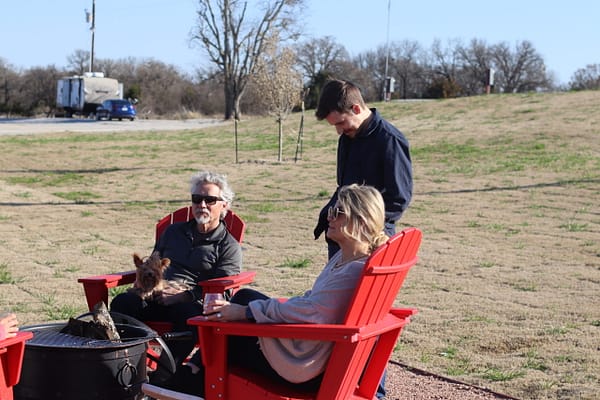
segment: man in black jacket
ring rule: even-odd
[[[228,231],[223,220],[233,200],[234,194],[223,175],[203,170],[191,177],[190,186],[193,219],[187,222],[179,222],[168,226],[155,245],[154,250],[159,252],[161,258],[170,258],[170,265],[162,276],[167,279],[181,284],[167,287],[159,297],[146,301],[133,292],[125,292],[116,296],[111,303],[111,310],[142,320],[167,321],[172,323],[174,331],[191,333],[189,338],[169,342],[169,347],[178,368],[193,349],[196,342],[196,330],[187,324],[187,318],[203,314],[202,289],[197,283],[204,280],[239,274],[242,266],[242,252],[240,244]],[[153,382],[158,383],[160,378],[166,377],[162,374],[156,374]]]
[[[366,106],[359,88],[349,81],[331,80],[323,87],[316,112],[317,119],[326,121],[334,126],[339,136],[337,155],[337,189],[329,201],[321,211],[314,233],[316,240],[327,228],[327,209],[335,204],[339,187],[354,183],[371,185],[378,189],[384,198],[386,215],[385,230],[389,237],[395,233],[395,224],[410,203],[413,187],[411,162],[408,141],[400,131],[380,116],[376,109],[370,109]],[[330,258],[339,248],[336,243],[327,239]]]
[[[372,185],[381,192],[385,205],[385,232],[391,237],[395,232],[395,224],[410,203],[413,187],[411,162],[408,141],[400,131],[380,116],[376,109],[368,109],[358,87],[349,81],[331,80],[324,85],[315,114],[318,120],[325,120],[336,129],[339,136],[337,155],[337,188],[330,200],[320,212],[318,223],[314,230],[315,240],[328,228],[327,210],[336,204],[338,191],[340,187],[354,183]],[[338,244],[326,237],[329,259],[339,250]],[[385,372],[377,391],[377,399],[385,398]]]

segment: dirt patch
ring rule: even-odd
[[[600,382],[600,331],[600,215],[597,204],[600,189],[599,92],[565,94],[493,96],[435,102],[380,104],[381,112],[405,132],[412,144],[416,191],[411,206],[397,227],[418,226],[424,233],[419,262],[410,274],[398,298],[398,304],[420,309],[402,334],[393,358],[416,368],[524,399],[594,399]],[[78,277],[132,269],[131,253],[149,254],[153,244],[154,223],[163,215],[187,203],[188,177],[198,169],[213,169],[227,174],[237,195],[234,208],[249,223],[243,248],[245,269],[258,271],[255,288],[276,296],[296,295],[309,288],[327,259],[324,241],[314,241],[312,233],[318,211],[334,188],[336,135],[331,128],[307,115],[299,162],[295,162],[299,115],[285,121],[283,162],[277,162],[277,128],[271,118],[241,121],[237,139],[230,124],[204,129],[193,128],[179,131],[146,130],[123,132],[74,132],[1,136],[0,183],[0,308],[16,311],[24,325],[64,319],[87,311]],[[391,396],[408,398],[404,388]],[[389,380],[393,386],[405,378]]]

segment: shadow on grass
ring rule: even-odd
[[[59,201],[41,202],[0,202],[0,206],[29,206],[52,205],[57,206],[72,205],[153,205],[161,203],[172,204],[182,204],[190,202],[186,199],[153,200],[124,200],[102,201],[71,201],[63,202]],[[566,180],[553,182],[514,186],[500,186],[484,188],[460,189],[448,191],[431,191],[418,194],[420,195],[438,195],[443,194],[450,195],[455,194],[485,192],[520,190],[547,187],[559,187],[585,183],[600,183],[600,179],[581,179],[577,180]],[[269,201],[274,203],[279,202],[298,202],[315,200],[314,196],[292,199],[270,199]],[[103,170],[85,170],[90,172],[94,171],[111,172],[118,169],[109,169]],[[246,199],[245,203],[263,202],[264,199],[255,201]],[[66,173],[72,173],[77,172],[77,170],[63,172]],[[130,169],[144,169],[142,167]]]
[[[446,191],[431,191],[418,194],[425,195],[451,194],[470,193],[485,192],[504,191],[549,187],[559,187],[585,183],[600,183],[600,177],[595,179],[581,179],[563,180],[554,182],[542,183],[538,183],[526,185],[496,186],[481,188],[461,189]]]

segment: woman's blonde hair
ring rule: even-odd
[[[384,232],[385,210],[384,202],[382,196],[378,190],[371,186],[365,185],[352,184],[339,188],[337,204],[351,223],[341,227],[344,233],[357,240],[369,244],[369,253],[371,253],[376,249],[387,241],[388,237]],[[347,230],[350,225],[351,230]]]

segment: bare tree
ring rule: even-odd
[[[406,99],[412,96],[419,91],[419,84],[422,68],[420,64],[423,60],[424,55],[421,47],[418,42],[414,41],[405,40],[400,42],[394,42],[390,44],[390,66],[391,74],[397,81],[396,87],[400,94],[400,98]]]
[[[509,45],[505,42],[495,45],[492,49],[492,53],[498,74],[495,79],[503,92],[509,93],[533,91],[548,88],[551,84],[550,80],[546,73],[546,68],[543,59],[535,49],[531,42],[528,41],[516,42],[514,51],[511,50]]]
[[[67,68],[71,74],[79,75],[83,75],[89,68],[90,56],[90,52],[81,49],[77,49],[70,55],[67,58],[68,65]]]
[[[428,97],[441,97],[446,98],[459,96],[461,93],[461,88],[458,83],[458,77],[461,70],[461,66],[458,49],[461,45],[460,40],[448,40],[447,47],[442,47],[441,41],[437,39],[433,42],[431,49],[433,81],[431,86],[436,93]]]
[[[49,117],[54,111],[56,100],[56,83],[62,73],[53,65],[45,67],[35,67],[28,70],[24,73],[21,80],[22,84],[21,93],[23,97],[23,103],[32,114],[43,113]]]
[[[298,65],[297,67],[303,72],[306,89],[304,101],[307,108],[316,108],[320,96],[321,90],[326,81],[334,76],[344,79],[351,79],[353,66],[347,51],[341,44],[337,43],[333,37],[329,36],[310,39],[294,47],[297,53]]]
[[[278,124],[279,144],[278,161],[282,161],[283,137],[283,122],[295,106],[299,104],[301,99],[303,86],[301,73],[294,69],[297,60],[294,51],[289,48],[285,48],[278,50],[275,42],[272,46],[268,47],[261,58],[257,62],[256,73],[253,78],[253,84],[261,99],[261,103],[265,106],[269,113],[276,116]]]
[[[221,73],[213,68],[197,68],[193,77],[193,86],[190,92],[186,93],[186,101],[193,102],[197,111],[207,115],[222,115],[224,112],[224,94],[222,88],[222,82]]]
[[[4,59],[0,57],[0,112],[6,113],[7,118],[13,112],[20,112],[21,110],[17,105],[15,101],[18,97],[19,90],[18,83],[20,78],[19,73],[15,68],[15,67],[7,63]]]
[[[491,51],[484,40],[472,39],[469,46],[459,46],[457,49],[462,65],[462,76],[460,81],[465,94],[470,95],[480,94],[484,92],[488,81],[488,71],[493,67],[493,60]]]
[[[135,81],[130,83],[130,85],[138,85],[140,94],[140,111],[143,109],[147,113],[162,115],[168,114],[172,115],[182,112],[182,99],[186,86],[185,79],[175,67],[153,59],[147,59],[137,66],[135,73]]]
[[[600,89],[600,64],[588,64],[585,68],[576,70],[573,75],[569,84],[571,90],[596,90]]]
[[[364,72],[361,77],[353,79],[354,83],[358,84],[366,101],[372,101],[379,100],[385,84],[385,64],[387,49],[385,46],[380,46],[375,50],[367,51],[359,54],[354,58],[354,62],[358,69]]]
[[[199,0],[198,23],[192,36],[192,42],[199,42],[208,55],[210,62],[214,64],[222,74],[224,81],[225,107],[225,119],[235,118],[240,119],[240,100],[243,95],[251,75],[255,72],[256,62],[265,50],[266,40],[271,32],[277,32],[284,41],[291,36],[295,36],[294,26],[299,14],[299,9],[303,4],[303,0],[269,0],[260,2],[260,7],[246,0]],[[252,18],[251,15],[258,15],[258,18]],[[248,10],[249,5],[253,11]]]
[[[95,67],[98,71],[103,72],[106,77],[111,77],[116,78],[124,82],[129,82],[135,80],[136,69],[140,62],[139,60],[134,57],[126,57],[128,58],[114,59],[97,58],[95,61]]]
[[[299,66],[303,72],[306,80],[311,81],[315,81],[320,73],[331,73],[335,74],[339,69],[343,61],[348,61],[349,57],[348,53],[342,45],[336,42],[334,38],[330,36],[308,40],[300,45],[296,46],[298,63]]]

